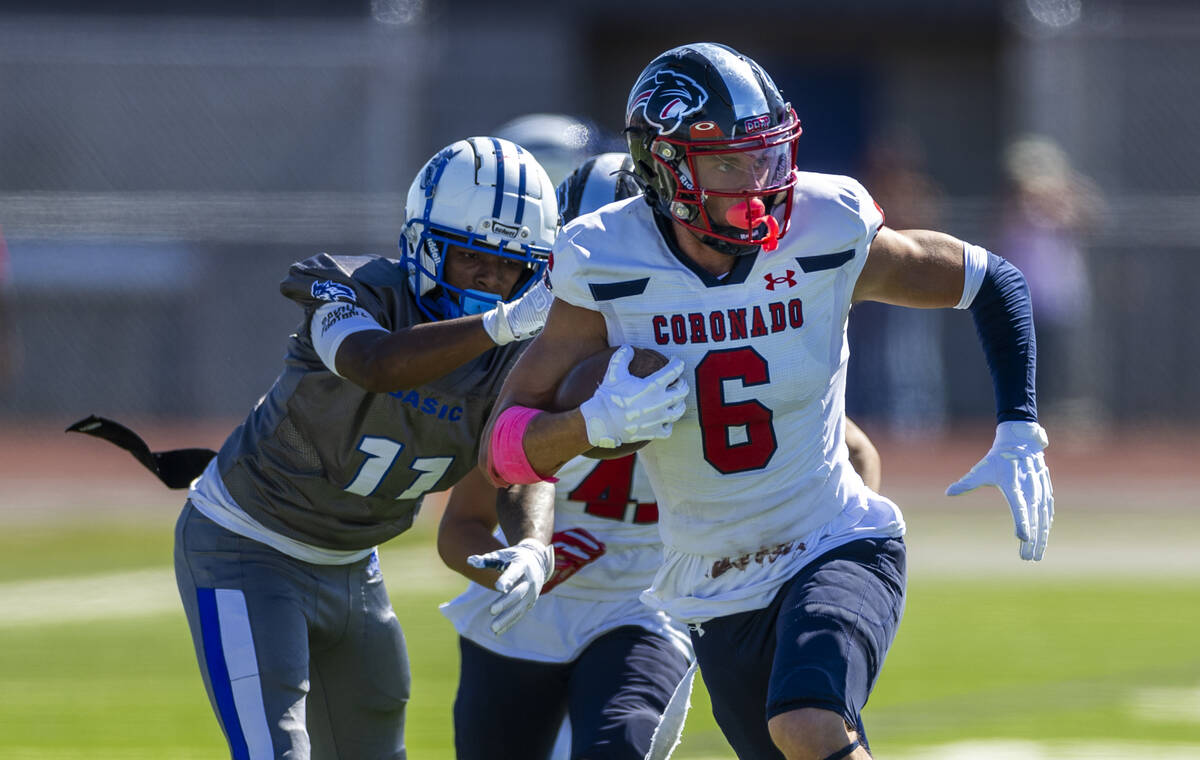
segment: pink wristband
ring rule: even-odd
[[[502,486],[533,483],[544,481],[553,483],[558,482],[556,478],[540,476],[529,462],[523,446],[523,436],[533,418],[541,414],[541,410],[515,405],[505,409],[498,417],[493,427],[489,445],[488,458],[490,474],[494,482]]]

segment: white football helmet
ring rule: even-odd
[[[401,261],[409,276],[409,285],[423,313],[433,319],[444,319],[491,310],[499,301],[512,301],[524,293],[542,274],[555,236],[558,213],[554,187],[546,173],[529,151],[507,140],[493,137],[473,137],[450,144],[431,158],[414,179],[406,198],[406,221],[400,240]],[[498,294],[454,287],[444,280],[445,245],[454,245],[523,262],[527,270],[511,294]]]
[[[533,113],[518,117],[505,123],[494,130],[494,134],[519,144],[531,152],[543,166],[554,183],[560,183],[576,167],[589,156],[603,149],[601,145],[601,136],[596,127],[576,117],[552,113]]]

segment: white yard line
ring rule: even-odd
[[[172,569],[167,566],[132,571],[4,582],[0,584],[0,629],[112,619],[144,617],[182,611]],[[466,587],[466,580],[445,568],[431,545],[386,549],[381,554],[381,564],[393,599],[399,605],[405,589],[418,580],[420,591],[443,593],[447,601]]]
[[[1140,720],[1151,723],[1186,723],[1200,724],[1200,687],[1161,687],[1140,689],[1133,693],[1130,708],[1132,713]]]
[[[168,567],[103,574],[8,582],[0,584],[0,629],[61,623],[74,623],[104,619],[144,617],[179,609],[180,603],[172,571]]]
[[[898,753],[889,752],[888,757],[897,760],[959,760],[966,758],[973,760],[1125,760],[1136,757],[1170,757],[1179,760],[1200,760],[1200,744],[1183,744],[1115,741],[1095,742],[1083,742],[1067,740],[1042,742],[1002,740],[970,741],[930,746]]]

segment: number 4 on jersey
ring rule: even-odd
[[[600,460],[592,470],[568,496],[568,500],[586,502],[585,513],[595,516],[620,521],[630,519],[634,524],[656,523],[658,519],[658,510],[656,502],[642,503],[631,500],[636,454],[616,459]],[[634,505],[631,518],[627,518],[628,506]]]

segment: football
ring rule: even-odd
[[[610,347],[588,357],[571,369],[558,386],[554,402],[557,411],[575,408],[592,396],[604,377],[610,359],[618,347]],[[630,373],[637,377],[646,377],[666,365],[669,358],[652,349],[635,347],[629,366]],[[622,445],[612,449],[596,447],[584,452],[584,456],[597,459],[616,459],[632,453],[645,446],[650,441],[642,441]]]

